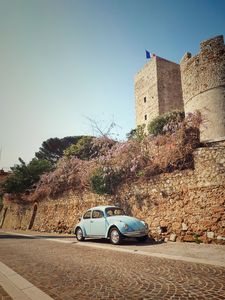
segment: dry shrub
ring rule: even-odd
[[[192,151],[199,145],[199,128],[201,121],[201,116],[198,111],[194,114],[189,114],[175,129],[157,137],[151,136],[146,136],[142,141],[136,140],[130,140],[121,143],[109,144],[106,139],[104,148],[104,138],[95,139],[96,146],[101,145],[102,151],[99,157],[88,160],[82,160],[75,157],[69,158],[62,158],[58,163],[57,167],[53,172],[43,175],[32,197],[35,200],[48,196],[55,197],[67,190],[76,190],[91,189],[90,180],[99,168],[102,170],[100,174],[103,178],[102,182],[104,182],[104,176],[108,175],[110,169],[111,174],[117,174],[118,184],[128,180],[135,179],[141,176],[148,178],[151,176],[165,172],[170,172],[179,168],[179,170],[193,167]]]
[[[69,159],[64,157],[64,158],[60,159],[55,170],[49,173],[44,174],[41,178],[37,186],[35,191],[31,197],[32,201],[40,199],[47,197],[51,197],[54,198],[60,195],[64,192],[68,190],[81,190],[89,188],[89,179],[90,175],[97,166],[96,160],[84,161],[77,158],[73,157]]]
[[[180,170],[193,167],[193,159],[192,154],[194,149],[199,145],[200,141],[199,131],[199,127],[201,123],[201,115],[198,111],[196,113],[188,115],[183,122],[182,121],[173,133],[169,132],[163,135],[158,136],[152,139],[150,144],[148,156],[151,157],[151,162],[146,167],[145,174],[147,177],[164,172],[170,172],[177,169]]]
[[[123,178],[127,178],[136,174],[136,172],[146,164],[145,159],[145,155],[143,151],[142,150],[142,146],[140,142],[138,141],[133,140],[129,140],[126,142],[118,143],[108,152],[106,156],[103,156],[99,158],[99,164],[106,167],[110,167],[114,169],[117,173],[120,173]]]
[[[120,173],[123,179],[132,178],[143,176],[147,177],[164,172],[170,172],[177,169],[181,170],[187,168],[193,168],[193,163],[192,152],[199,144],[199,128],[201,121],[201,116],[199,112],[192,114],[188,114],[186,118],[171,130],[162,135],[154,136],[146,136],[142,141],[136,140],[129,140],[126,142],[115,145],[102,160],[99,164],[104,164],[113,168]]]

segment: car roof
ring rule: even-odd
[[[88,209],[89,210],[98,210],[96,209],[105,210],[106,208],[117,207],[119,206],[112,205],[109,205],[105,206],[98,206]]]

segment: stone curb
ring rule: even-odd
[[[31,283],[25,279],[6,265],[1,262],[0,263],[0,285],[2,285],[3,289],[7,292],[9,296],[15,300],[55,300],[52,298],[36,287]]]
[[[41,239],[54,242],[66,243],[69,244],[73,244],[73,246],[83,246],[100,249],[109,250],[128,253],[133,254],[143,255],[153,257],[168,259],[183,261],[187,262],[204,264],[217,266],[220,267],[225,267],[225,262],[223,262],[216,260],[211,260],[199,258],[195,258],[191,257],[174,255],[161,253],[153,252],[150,253],[142,250],[136,250],[120,248],[120,246],[113,246],[97,245],[92,243],[86,242],[78,242],[61,240],[60,238],[47,238],[47,236]],[[8,232],[4,233],[16,235],[23,236],[36,239],[40,239],[40,237],[33,235],[18,233]]]

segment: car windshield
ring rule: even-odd
[[[113,216],[121,215],[125,215],[125,211],[124,213],[123,209],[115,207],[111,207],[106,209],[106,214],[108,217]]]

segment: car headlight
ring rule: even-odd
[[[144,224],[144,225],[147,230],[148,228],[148,224],[144,221],[141,222]]]

